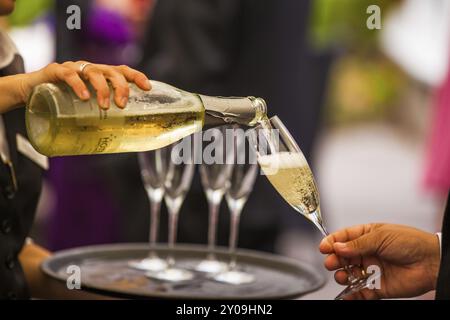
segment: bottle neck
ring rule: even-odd
[[[267,111],[266,104],[263,99],[254,97],[238,98],[212,97],[208,96],[199,95],[205,108],[205,126],[211,126],[230,123],[236,123],[248,126],[254,126],[266,115]]]

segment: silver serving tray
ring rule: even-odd
[[[81,281],[82,289],[91,292],[118,298],[145,299],[159,298],[170,299],[280,299],[298,298],[303,295],[317,290],[323,286],[325,282],[324,277],[310,265],[293,259],[271,254],[248,250],[238,250],[238,264],[244,270],[255,275],[256,279],[253,283],[242,285],[235,285],[220,283],[201,273],[195,273],[194,279],[185,282],[173,283],[160,281],[148,278],[143,271],[135,270],[127,266],[130,260],[139,260],[148,256],[149,244],[110,244],[108,245],[89,246],[61,251],[55,254],[41,265],[44,273],[57,280],[66,282],[69,275],[68,267],[74,265],[79,266],[81,271]],[[173,252],[177,266],[191,269],[206,257],[207,250],[205,246],[195,245],[177,245]],[[230,259],[226,249],[219,248],[215,252],[218,259],[225,262]],[[157,246],[156,251],[161,258],[166,257],[169,251],[166,246]]]

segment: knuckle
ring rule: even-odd
[[[66,66],[71,65],[75,62],[71,61],[66,61],[61,65]]]
[[[357,249],[362,247],[362,244],[360,238],[354,240],[353,241],[349,241],[347,244],[350,248]]]
[[[77,75],[77,74],[74,70],[66,68],[65,69],[63,72],[63,76],[66,78],[70,78],[78,76]]]
[[[93,67],[89,67],[88,69],[87,67],[83,73],[83,76],[87,79],[92,82],[93,81],[100,79],[100,77],[103,77],[103,74],[97,70]]]
[[[111,79],[111,81],[120,82],[126,81],[123,75],[120,71],[118,71],[115,69],[111,69],[107,71]]]
[[[376,238],[380,238],[382,239],[387,237],[390,233],[390,231],[382,228],[378,229],[377,229],[373,231],[373,233],[375,237]]]
[[[143,73],[139,71],[136,71],[136,72],[138,76],[143,78],[147,78],[147,76]]]
[[[53,71],[57,69],[58,67],[59,69],[60,64],[59,64],[55,62],[51,63],[45,68],[48,71]]]
[[[103,85],[99,88],[98,88],[97,92],[100,96],[105,97],[109,97],[110,93],[110,91],[108,87]]]
[[[109,79],[115,89],[126,90],[128,90],[128,87],[126,78],[119,72],[114,71],[110,76]]]
[[[116,93],[120,95],[127,96],[129,95],[129,90],[128,86],[124,86],[122,85],[116,88]]]
[[[94,65],[91,65],[87,66],[84,70],[84,74],[92,76],[100,75],[102,74]]]

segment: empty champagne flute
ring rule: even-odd
[[[246,140],[244,135],[234,135],[234,143],[232,151],[234,160],[234,163],[230,179],[229,187],[226,193],[226,199],[231,216],[230,221],[229,251],[230,257],[227,270],[218,274],[213,278],[217,281],[237,285],[252,283],[255,279],[254,275],[248,273],[238,269],[237,264],[236,248],[238,241],[239,228],[241,213],[246,202],[253,188],[258,172],[258,165],[250,160],[251,156],[243,158],[244,161],[239,161],[239,154],[248,155],[246,146]],[[252,148],[248,152],[254,152]]]
[[[325,237],[329,235],[323,223],[320,207],[319,195],[312,172],[303,154],[294,139],[279,118],[275,116],[269,120],[262,122],[258,127],[251,131],[249,137],[252,145],[256,151],[258,160],[263,172],[274,187],[279,193],[294,209],[305,217],[315,225]],[[363,270],[358,274],[354,274],[351,267],[347,265],[344,268],[348,274],[349,286],[337,296],[336,299],[341,299],[348,295],[359,291],[369,286],[369,276]]]
[[[200,167],[201,182],[205,192],[208,204],[209,215],[208,228],[208,253],[206,259],[200,262],[195,268],[197,271],[214,274],[226,270],[227,264],[216,259],[214,252],[215,248],[219,209],[224,195],[227,189],[232,168],[232,164],[227,163],[225,149],[225,138],[226,127],[220,129],[216,128],[208,130],[204,133],[204,139],[212,138],[216,144],[214,159],[203,158],[203,161]],[[215,159],[220,159],[220,163],[216,163]]]
[[[167,264],[166,268],[157,272],[147,272],[148,276],[156,279],[174,282],[189,280],[193,278],[193,273],[184,269],[175,267],[175,259],[173,254],[173,250],[175,246],[177,236],[178,216],[186,195],[190,188],[195,168],[192,151],[190,158],[185,158],[183,162],[174,161],[175,154],[178,152],[178,147],[192,137],[188,137],[177,143],[169,147],[170,152],[167,153],[169,158],[167,162],[168,166],[167,174],[165,182],[165,195],[164,197],[169,216],[169,229],[168,242],[169,252],[166,260]]]
[[[164,196],[165,190],[164,186],[168,167],[167,160],[167,148],[157,149],[157,150],[139,153],[138,158],[141,175],[150,204],[150,223],[149,234],[150,250],[148,258],[138,261],[132,261],[128,264],[133,268],[146,271],[158,271],[166,268],[167,264],[165,260],[158,257],[154,250],[158,236],[159,222],[161,203]]]

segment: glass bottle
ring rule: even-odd
[[[114,100],[111,96],[112,106],[107,110],[99,109],[94,89],[90,87],[91,99],[87,101],[80,100],[68,85],[63,83],[55,84],[48,83],[37,86],[30,97],[26,110],[26,122],[28,134],[31,143],[37,151],[47,156],[79,155],[146,151],[164,147],[191,134],[202,130],[203,126],[215,126],[227,123],[237,123],[250,126],[254,125],[266,116],[266,105],[263,99],[253,97],[239,98],[211,97],[187,92],[158,81],[151,81],[152,91],[144,91],[130,83],[130,94],[128,103],[125,109],[120,109],[114,105]]]

